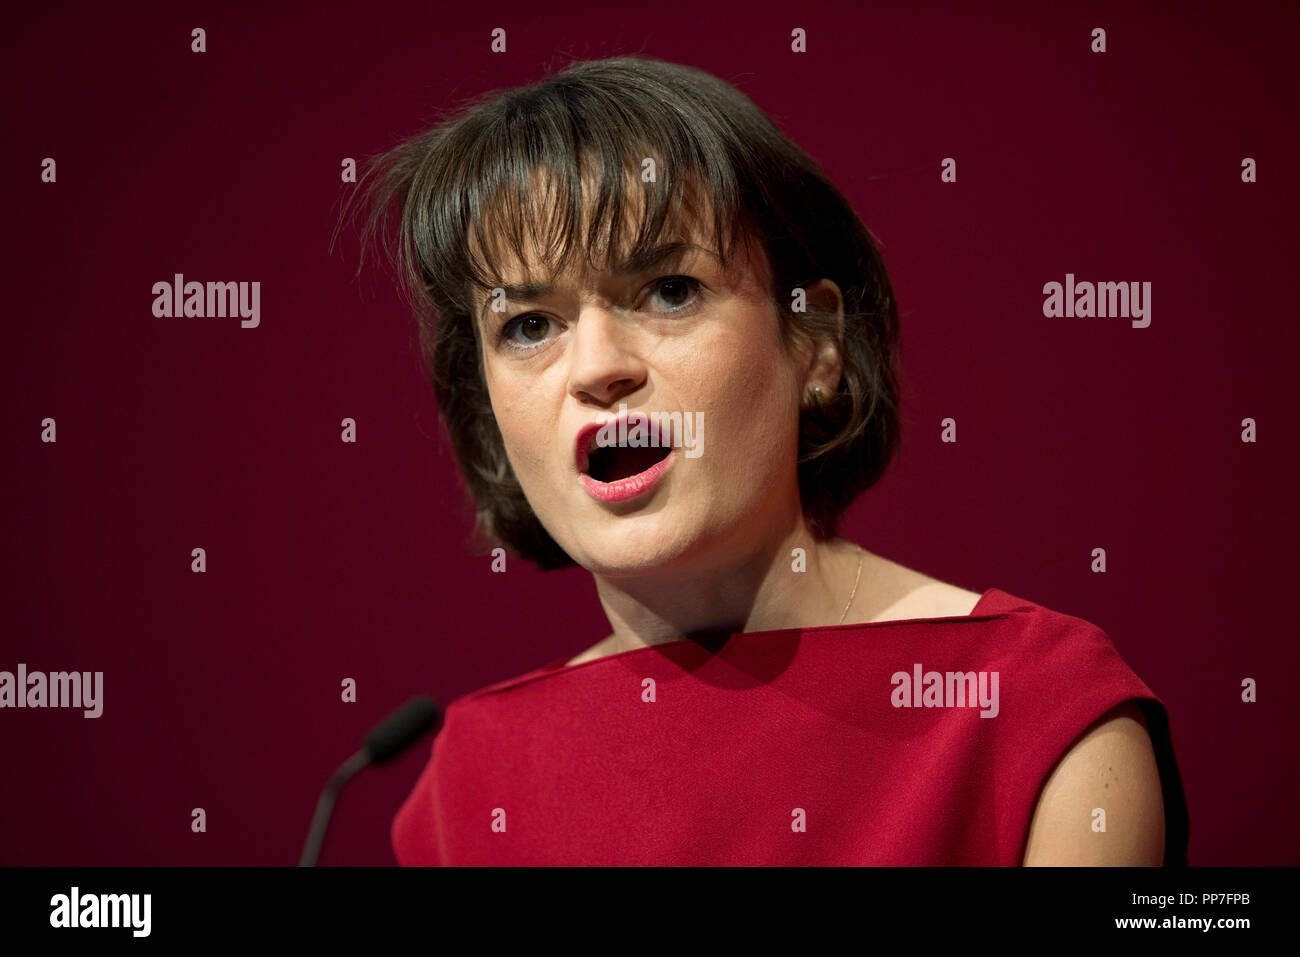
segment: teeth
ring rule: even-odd
[[[597,438],[594,437],[589,444],[588,451],[589,454],[596,451],[599,448],[612,448],[616,447],[621,448],[632,448],[627,442],[618,442],[613,445],[603,446],[599,445]]]

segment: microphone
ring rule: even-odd
[[[336,799],[343,786],[359,771],[372,764],[382,764],[397,756],[442,720],[441,708],[433,698],[426,696],[417,696],[412,698],[373,729],[364,741],[362,748],[343,763],[329,780],[320,797],[300,861],[298,866],[315,866],[322,846]]]

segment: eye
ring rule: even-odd
[[[502,326],[499,339],[504,346],[517,352],[527,352],[541,347],[550,341],[554,320],[540,313],[524,313],[509,320]],[[653,297],[658,295],[667,307],[656,310],[661,314],[671,315],[690,311],[700,301],[702,283],[693,277],[681,275],[660,277],[649,285]]]
[[[669,304],[668,308],[662,311],[670,313],[687,310],[698,299],[701,282],[691,277],[678,275],[664,277],[655,281],[651,286],[655,293],[662,296]]]
[[[526,313],[512,319],[503,326],[500,339],[512,347],[525,350],[538,347],[546,341],[552,321],[545,316],[537,313]]]

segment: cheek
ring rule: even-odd
[[[784,376],[791,365],[780,342],[777,317],[770,302],[756,302],[751,298],[741,299],[734,303],[729,303],[676,343],[674,358],[677,369],[691,372],[693,378],[732,385],[738,382],[754,386],[753,377],[779,373]]]
[[[521,483],[527,474],[543,466],[545,455],[543,444],[548,436],[553,434],[554,422],[546,423],[546,413],[536,389],[526,389],[506,376],[494,375],[489,366],[484,373],[493,412],[510,463]]]
[[[705,411],[706,442],[711,442],[729,468],[741,467],[747,472],[767,474],[783,466],[787,449],[797,450],[798,411],[795,368],[778,337],[774,315],[760,314],[717,336],[696,354],[709,357],[697,366],[698,376],[692,391]]]

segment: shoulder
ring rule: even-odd
[[[862,609],[866,621],[885,621],[937,617],[969,616],[982,597],[981,593],[942,581],[865,550],[869,563],[864,575],[864,585],[871,596],[872,606]]]
[[[1161,781],[1152,744],[1143,713],[1134,701],[1126,701],[1103,714],[1074,741],[1052,768],[1039,795],[1030,824],[1023,863],[1028,866],[1056,865],[1157,866],[1163,863],[1165,826]]]
[[[615,646],[615,635],[611,634],[597,643],[566,662],[566,667],[575,665],[600,658],[614,653],[618,650]]]
[[[1011,613],[998,629],[979,632],[979,661],[1000,676],[999,731],[990,744],[995,764],[1007,768],[1006,781],[1016,782],[1005,795],[1006,819],[1001,822],[1011,841],[1024,841],[1007,856],[1028,865],[1161,865],[1165,860],[1166,802],[1158,753],[1172,753],[1165,720],[1148,730],[1146,706],[1163,717],[1163,704],[1124,660],[1106,632],[1095,623],[1001,591],[996,602],[999,611]],[[885,619],[969,614],[980,596],[905,568],[886,569],[902,595]],[[1170,781],[1173,818],[1177,819],[1180,785],[1173,770]]]

